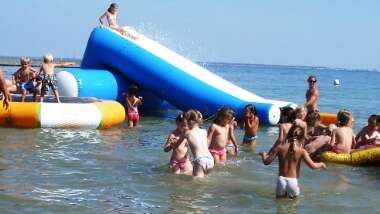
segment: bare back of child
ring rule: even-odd
[[[128,126],[129,128],[136,127],[138,124],[140,120],[140,118],[138,108],[141,104],[142,105],[143,98],[141,97],[137,97],[138,91],[138,87],[135,85],[131,85],[128,89],[128,93],[124,95],[126,95],[127,112]]]
[[[242,144],[250,147],[255,150],[256,144],[257,134],[259,126],[259,120],[255,106],[251,104],[249,104],[245,106],[245,110],[244,127],[245,131]]]
[[[188,154],[188,144],[187,139],[183,137],[188,129],[187,122],[183,113],[177,116],[176,121],[177,128],[173,131],[171,133],[168,137],[166,142],[164,146],[164,152],[168,152],[172,151],[171,157],[170,159],[169,166],[173,173],[177,174],[184,173],[188,173],[192,171],[192,165],[189,159]]]
[[[355,139],[355,135],[352,128],[353,117],[351,112],[347,110],[343,109],[343,110],[339,111],[337,115],[338,124],[338,128],[334,129],[332,133],[331,143],[331,150],[336,153],[350,153],[355,146],[356,142]]]
[[[54,63],[54,59],[53,55],[49,54],[45,54],[43,57],[43,63],[40,69],[39,76],[38,74],[37,81],[37,87],[41,86],[41,91],[40,102],[43,102],[44,96],[46,95],[50,88],[52,89],[58,103],[60,103],[60,100],[56,81],[55,74],[55,70],[54,72],[55,67],[63,67],[73,65],[76,63],[68,62]]]
[[[237,146],[236,142],[235,137],[231,135],[233,127],[231,127],[231,120],[234,118],[233,113],[230,109],[226,108],[221,108],[218,112],[213,124],[209,128],[207,136],[207,141],[209,145],[209,150],[213,157],[216,164],[224,164],[227,159],[226,146],[231,138],[235,148],[237,151]]]
[[[194,110],[190,110],[184,115],[188,123],[189,129],[184,136],[187,140],[192,153],[194,158],[193,163],[193,177],[203,177],[207,174],[212,170],[214,166],[214,162],[213,158],[208,149],[207,138],[207,134],[206,130],[199,128],[202,123],[202,116],[200,112]]]
[[[306,150],[302,148],[303,141],[305,135],[303,127],[297,125],[293,125],[288,134],[287,139],[287,143],[279,144],[275,147],[271,153],[260,153],[262,160],[265,165],[270,165],[278,156],[279,164],[279,168],[276,191],[276,197],[287,197],[294,198],[300,195],[300,189],[298,185],[298,180],[300,173],[300,168],[301,160],[305,161],[308,166],[313,169],[326,168],[326,165],[323,163],[317,163],[313,162]]]

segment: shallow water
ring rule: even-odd
[[[188,176],[174,176],[167,172],[168,154],[161,150],[167,134],[174,128],[175,111],[170,111],[165,118],[151,117],[143,117],[139,129],[127,130],[125,124],[109,130],[39,129],[25,130],[0,128],[0,213],[179,213],[324,213],[328,212],[341,213],[361,213],[379,212],[377,197],[380,193],[380,172],[378,168],[370,167],[353,167],[329,164],[326,171],[312,171],[303,166],[300,181],[302,196],[296,200],[276,200],[274,192],[278,165],[264,166],[256,153],[269,149],[277,135],[277,127],[260,127],[258,146],[255,152],[242,149],[237,157],[229,160],[227,166],[215,169],[210,176],[202,180],[193,180]],[[310,70],[302,68],[274,67],[223,64],[206,64],[207,67],[229,80],[264,97],[286,100],[302,103],[307,85],[305,80],[310,73],[316,74],[321,95],[321,109],[325,112],[334,112],[343,107],[352,110],[356,118],[356,131],[364,125],[369,114],[380,113],[379,85],[380,73],[372,71],[324,70]],[[340,79],[342,86],[334,87],[332,83],[334,79]],[[242,140],[242,130],[237,130],[237,139]],[[9,74],[15,68],[6,68]]]

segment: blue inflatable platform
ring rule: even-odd
[[[98,27],[92,31],[81,65],[82,69],[103,69],[111,71],[114,76],[123,76],[123,78],[117,77],[117,79],[124,79],[127,81],[136,83],[144,88],[145,90],[153,92],[156,96],[166,100],[173,105],[184,111],[191,109],[196,109],[202,112],[205,117],[213,115],[221,107],[225,106],[230,107],[236,111],[238,119],[242,119],[245,105],[251,103],[255,105],[257,109],[261,123],[273,124],[277,124],[280,118],[280,107],[295,105],[292,103],[273,100],[268,100],[247,91],[229,82],[174,52],[142,35],[135,40],[123,36],[117,32],[105,27]]]

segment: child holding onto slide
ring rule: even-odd
[[[186,173],[192,171],[192,165],[189,159],[188,154],[188,142],[184,137],[180,142],[181,137],[185,135],[186,131],[188,130],[188,126],[186,118],[184,113],[182,113],[177,116],[176,121],[177,126],[175,130],[170,133],[164,146],[164,151],[167,152],[172,151],[172,154],[170,160],[169,166],[171,170],[174,174]]]
[[[102,26],[103,24],[103,19],[107,17],[107,21],[110,28],[115,30],[122,34],[122,35],[127,36],[133,39],[137,39],[139,37],[138,36],[137,32],[133,30],[133,28],[127,26],[123,27],[120,27],[117,23],[117,15],[119,6],[115,3],[112,3],[107,10],[103,15],[99,17],[99,21]]]

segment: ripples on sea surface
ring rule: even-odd
[[[371,213],[380,211],[377,197],[380,193],[380,172],[378,168],[370,167],[352,167],[329,164],[327,171],[312,171],[303,166],[300,181],[302,196],[297,200],[276,200],[274,192],[277,175],[277,163],[264,167],[256,153],[269,149],[277,135],[277,127],[260,127],[258,147],[255,152],[242,149],[238,156],[229,160],[227,166],[215,169],[210,176],[202,180],[193,180],[188,176],[175,176],[166,171],[169,154],[162,152],[162,146],[168,133],[174,128],[175,111],[169,111],[167,118],[143,117],[139,128],[135,130],[126,130],[126,124],[107,130],[36,129],[28,130],[0,128],[0,213],[172,213],[324,213],[328,212],[341,213]],[[317,75],[321,97],[320,106],[323,112],[337,112],[339,108],[347,108],[353,111],[356,118],[356,132],[365,124],[368,116],[373,113],[379,114],[380,104],[379,89],[380,73],[371,71],[358,71],[323,69],[315,69],[228,64],[205,64],[213,71],[238,85],[264,97],[303,103],[306,86],[306,77],[312,73]],[[341,87],[333,87],[333,79],[340,79]],[[8,77],[16,69],[6,67]],[[236,134],[238,139],[242,139],[243,132],[239,129]]]

